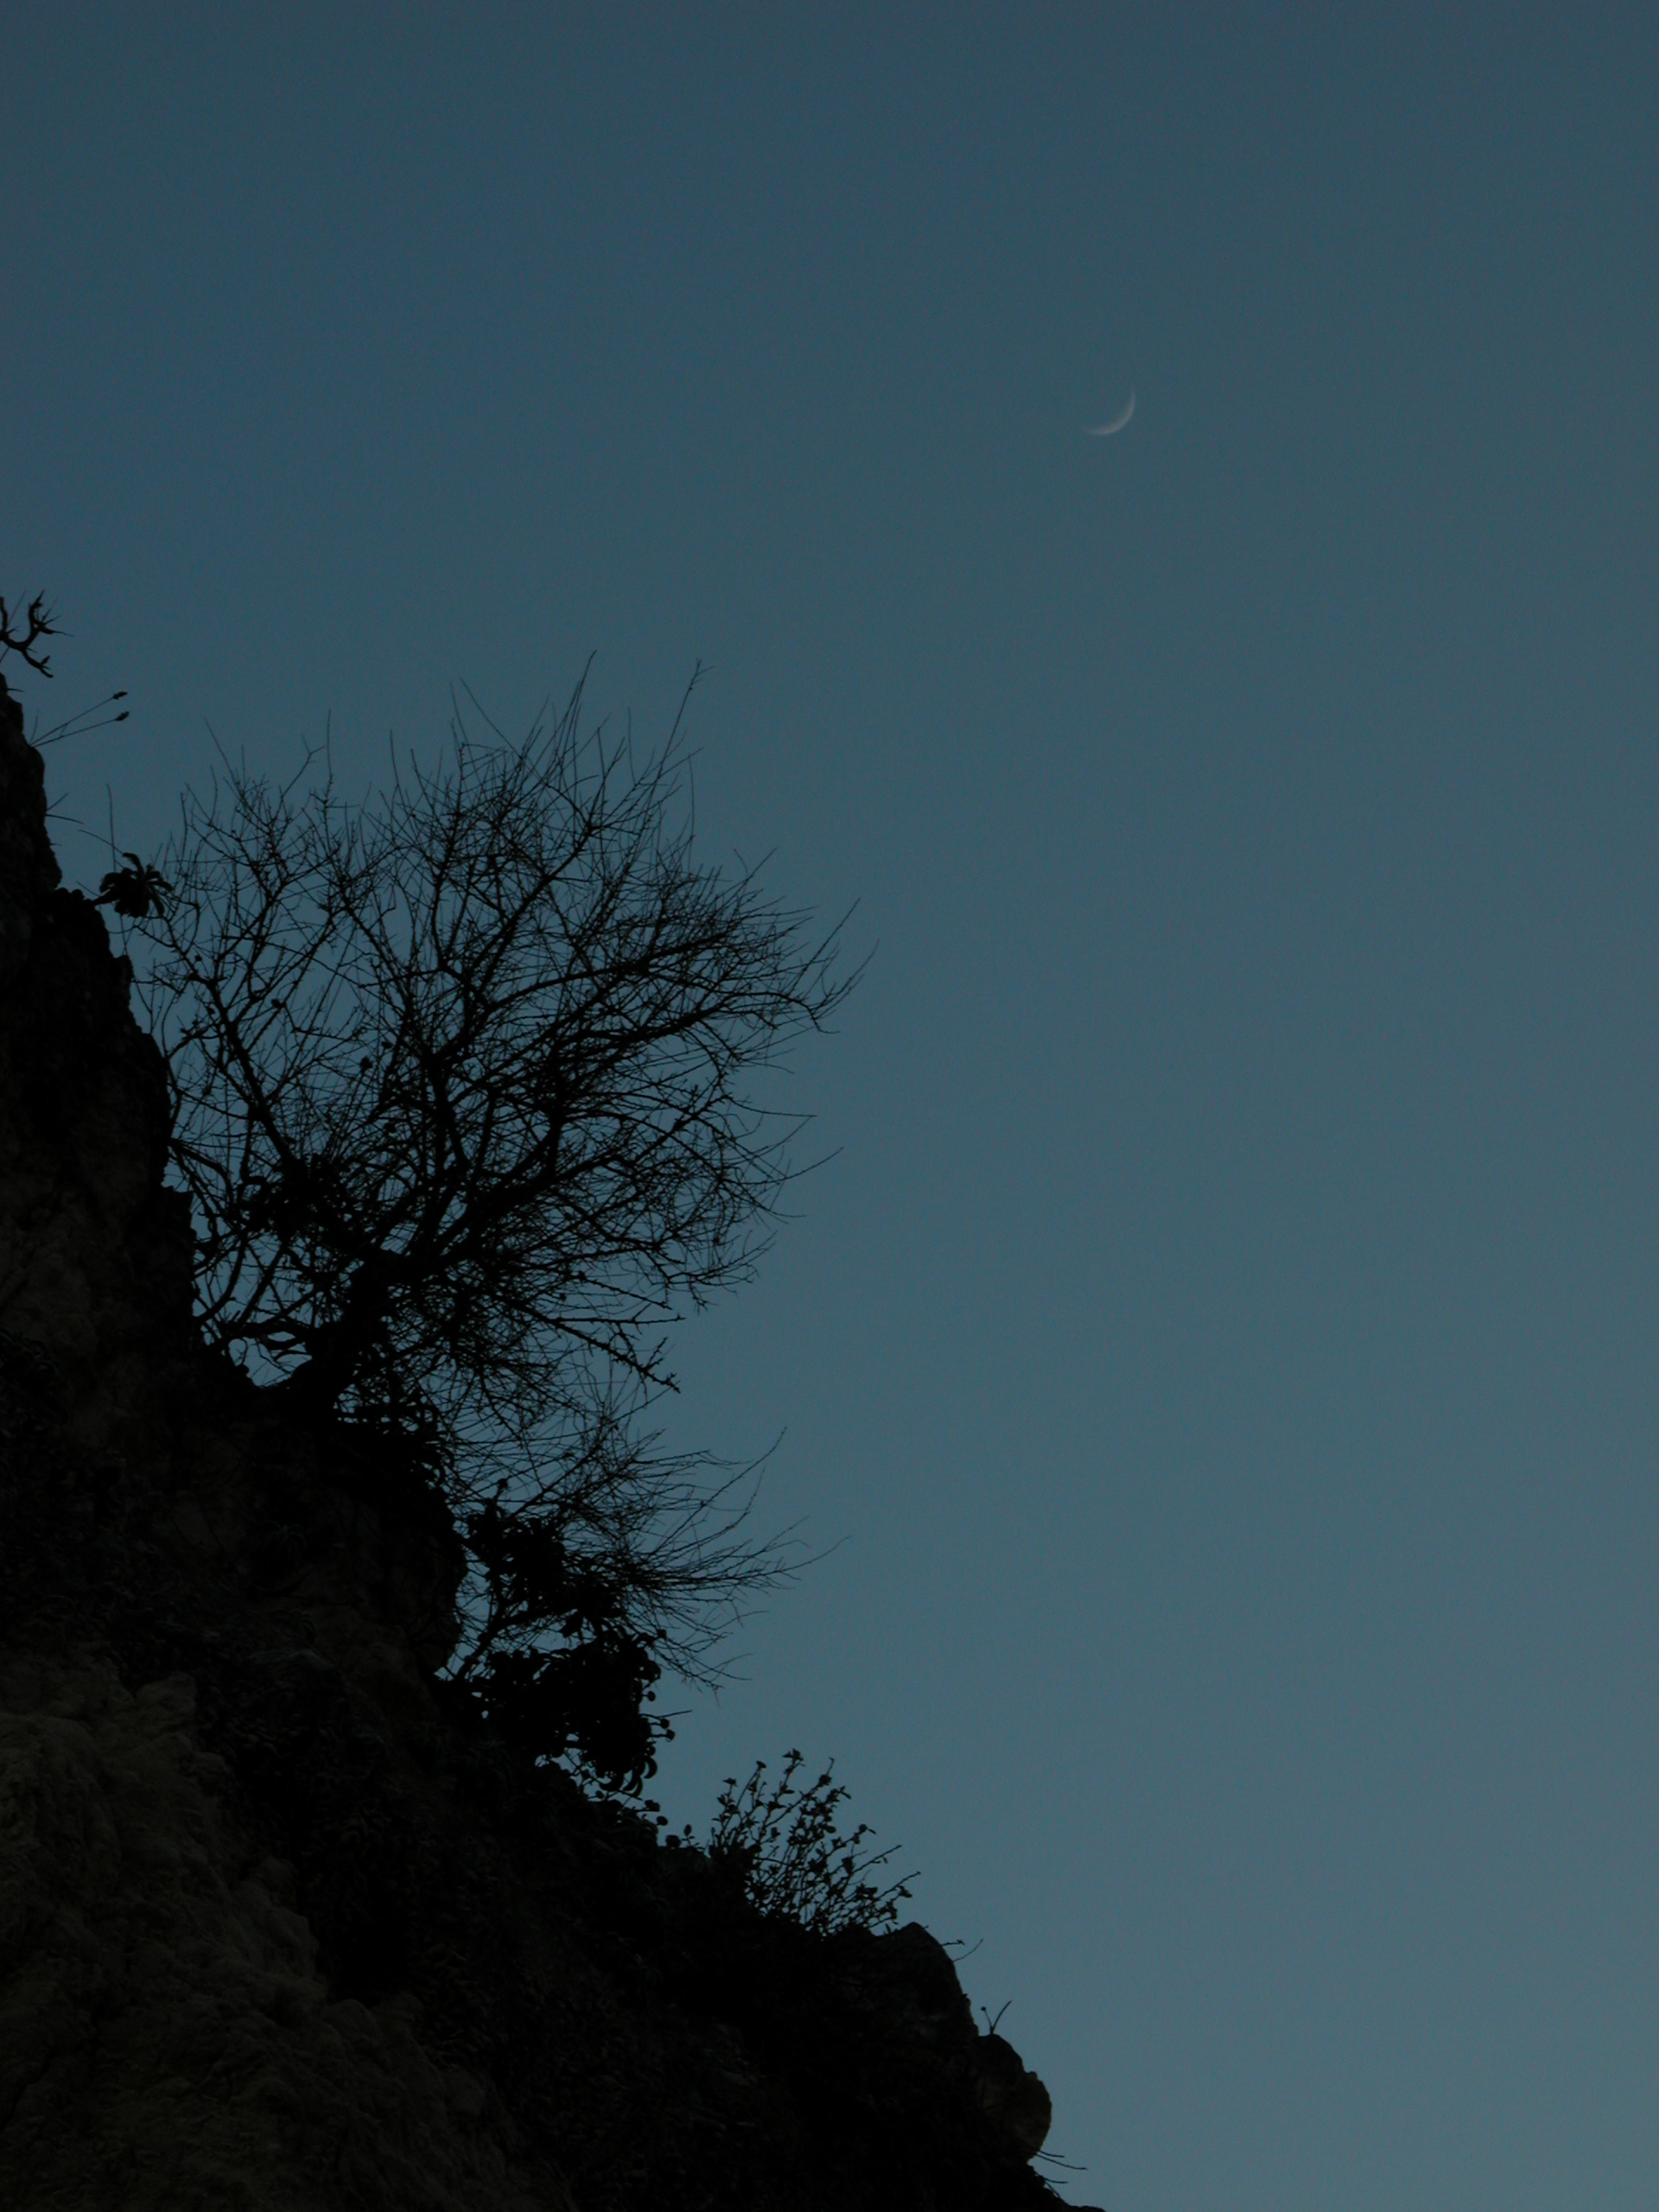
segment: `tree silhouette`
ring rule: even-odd
[[[858,977],[835,972],[839,938],[766,895],[753,868],[728,876],[696,856],[680,712],[667,745],[641,763],[602,727],[583,736],[580,684],[563,714],[515,746],[456,707],[448,751],[434,771],[394,766],[390,789],[355,804],[340,798],[325,753],[280,786],[229,765],[205,797],[186,794],[181,828],[135,896],[111,899],[141,955],[140,992],[170,1073],[173,1169],[191,1197],[199,1233],[199,1311],[207,1336],[309,1418],[343,1420],[399,1440],[451,1502],[474,1566],[468,1647],[456,1665],[500,1723],[546,1754],[573,1749],[607,1780],[636,1786],[652,1764],[643,1706],[663,1665],[697,1676],[745,1593],[783,1572],[783,1554],[746,1532],[749,1484],[706,1454],[664,1454],[640,1420],[672,1377],[665,1363],[669,1325],[752,1273],[769,1239],[804,1117],[779,1112],[763,1092],[799,1036],[822,1028]]]

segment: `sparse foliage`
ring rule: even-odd
[[[40,640],[58,634],[51,611],[46,607],[43,594],[37,594],[19,618],[14,618],[4,598],[0,598],[0,652],[15,652],[31,668],[49,679],[52,674],[48,656],[39,649]]]
[[[542,1749],[576,1748],[636,1783],[649,1765],[614,1723],[630,1700],[635,1717],[661,1662],[696,1674],[742,1593],[781,1572],[779,1554],[743,1535],[747,1490],[708,1457],[659,1454],[639,1417],[672,1378],[665,1363],[669,1325],[752,1272],[787,1181],[802,1117],[777,1113],[757,1087],[801,1034],[821,1027],[856,978],[832,974],[837,940],[766,895],[753,869],[728,877],[696,857],[678,736],[642,764],[602,729],[582,735],[580,686],[563,715],[516,747],[455,715],[451,751],[430,773],[410,766],[373,800],[343,799],[325,755],[280,787],[232,766],[205,798],[191,793],[160,871],[118,871],[103,887],[145,954],[139,983],[173,1085],[172,1166],[191,1197],[200,1234],[199,1312],[208,1338],[310,1412],[370,1423],[411,1440],[455,1505],[479,1573],[473,1644],[459,1668]]]
[[[874,1830],[863,1822],[845,1836],[836,1830],[837,1808],[850,1793],[833,1779],[833,1761],[804,1789],[795,1783],[804,1759],[799,1750],[790,1751],[779,1781],[766,1787],[766,1763],[758,1760],[746,1784],[728,1777],[722,1789],[707,1848],[710,1858],[738,1867],[747,1895],[762,1912],[796,1920],[812,1932],[828,1935],[849,1927],[886,1929],[896,1923],[900,1903],[910,1898],[909,1875],[884,1885],[869,1878],[897,1856],[898,1846],[878,1853],[861,1849]]]

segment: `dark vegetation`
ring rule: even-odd
[[[49,660],[40,642],[58,633],[56,625],[41,594],[37,594],[17,618],[13,616],[4,598],[0,598],[0,658],[9,652],[17,655],[29,667],[45,677],[51,677]]]
[[[790,1751],[779,1779],[767,1787],[765,1762],[760,1760],[741,1788],[729,1777],[722,1789],[707,1847],[712,1860],[735,1871],[748,1897],[766,1914],[791,1919],[813,1933],[827,1935],[853,1927],[888,1929],[897,1924],[899,1904],[911,1897],[906,1876],[887,1881],[872,1880],[897,1854],[897,1846],[878,1852],[861,1849],[874,1830],[861,1822],[848,1835],[839,1832],[838,1810],[849,1793],[833,1779],[833,1762],[803,1788],[795,1780],[804,1761],[799,1750]]]
[[[607,1787],[640,1788],[664,1725],[649,1713],[664,1668],[700,1680],[746,1595],[782,1576],[787,1549],[750,1535],[751,1471],[661,1449],[645,1416],[672,1379],[665,1353],[671,1323],[752,1274],[788,1181],[803,1117],[778,1112],[765,1090],[801,1033],[823,1028],[856,978],[835,972],[838,938],[768,896],[753,870],[728,877],[695,854],[679,724],[664,749],[638,762],[626,742],[582,732],[580,686],[563,715],[516,746],[456,715],[449,753],[431,772],[397,764],[385,794],[349,803],[316,755],[283,787],[228,765],[207,797],[187,796],[180,830],[159,863],[111,870],[99,894],[129,925],[143,1001],[169,1071],[172,1173],[189,1195],[199,1236],[199,1313],[207,1338],[310,1418],[373,1429],[447,1499],[471,1560],[467,1643],[454,1664],[499,1728],[543,1756],[572,1756]]]

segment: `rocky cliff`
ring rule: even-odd
[[[922,1928],[822,1937],[757,1913],[715,1864],[492,1738],[467,1694],[442,1681],[463,1560],[446,1509],[372,1433],[302,1425],[202,1346],[191,1324],[193,1238],[183,1200],[163,1186],[168,1103],[160,1056],[129,1013],[130,976],[96,907],[60,886],[46,828],[41,764],[0,683],[0,2203],[21,2212],[334,2212],[334,2208],[556,2209],[911,2208],[993,2212],[1056,2201],[1030,2163],[1047,2129],[1047,2094],[1001,2037],[977,2033],[949,1956]]]

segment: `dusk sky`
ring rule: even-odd
[[[48,754],[66,876],[94,887],[116,841],[150,854],[223,745],[281,774],[329,727],[344,781],[379,776],[389,733],[430,760],[461,682],[512,732],[593,664],[591,710],[662,737],[694,664],[698,847],[849,923],[868,978],[791,1082],[823,1153],[756,1285],[683,1332],[672,1440],[772,1460],[760,1512],[830,1554],[739,1638],[739,1681],[688,1706],[658,1785],[668,1812],[705,1829],[721,1778],[799,1745],[919,1872],[913,1912],[968,1948],[963,1982],[1051,2087],[1067,2196],[1128,2212],[1650,2212],[1659,2177],[1659,16],[1649,8],[693,7],[85,7],[6,11],[0,591],[52,599],[65,625],[51,684],[7,671],[41,727],[125,686],[132,719]]]

